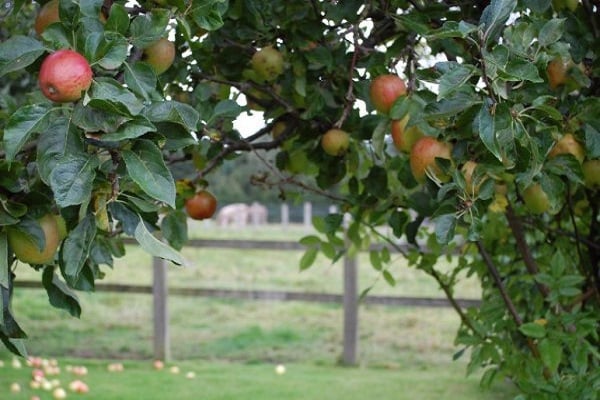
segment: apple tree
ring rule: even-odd
[[[371,1],[145,0],[138,3],[108,0],[55,0],[39,3],[22,0],[5,0],[0,31],[1,228],[0,233],[0,340],[15,353],[24,354],[23,333],[9,304],[20,268],[36,269],[53,305],[77,316],[81,311],[74,291],[91,291],[115,258],[124,255],[123,237],[131,237],[153,255],[182,263],[178,250],[186,241],[186,218],[196,216],[203,218],[214,212],[214,199],[199,202],[197,193],[210,194],[210,172],[250,152],[264,162],[264,171],[253,178],[255,184],[279,190],[284,197],[319,194],[339,204],[341,212],[314,220],[318,233],[301,239],[306,249],[299,268],[309,268],[319,252],[335,261],[345,253],[369,248],[372,266],[393,286],[392,251],[397,251],[437,282],[460,317],[456,357],[469,356],[469,371],[483,369],[482,384],[510,378],[525,399],[595,399],[600,389],[600,98],[600,2],[596,0],[401,0]],[[477,278],[481,285],[482,305],[464,310],[456,300],[455,284],[466,276]],[[241,135],[234,122],[247,112],[263,119],[265,125],[249,135]],[[70,51],[73,68],[45,62],[59,52]],[[441,269],[437,261],[443,259],[452,267]]]

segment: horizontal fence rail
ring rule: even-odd
[[[282,301],[297,301],[331,303],[342,304],[343,294],[312,292],[283,291],[269,290],[255,290],[182,287],[169,287],[168,291],[169,295],[196,297],[205,297],[225,299]],[[361,299],[360,304],[436,308],[452,306],[446,298],[367,295]],[[143,285],[117,284],[98,284],[94,287],[96,292],[109,292],[133,294],[153,294],[153,286]],[[41,282],[35,281],[15,281],[15,287],[38,289],[43,288]],[[480,305],[480,300],[472,299],[455,299],[461,307],[476,307]]]

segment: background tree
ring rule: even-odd
[[[24,354],[23,333],[9,307],[14,281],[25,261],[38,270],[51,304],[78,316],[81,311],[73,290],[92,290],[103,268],[125,252],[121,237],[132,236],[151,254],[181,263],[178,250],[186,240],[185,200],[211,184],[211,172],[235,157],[272,149],[275,162],[257,156],[264,170],[259,184],[291,191],[290,184],[338,203],[353,218],[345,230],[342,212],[314,220],[320,235],[307,236],[301,268],[308,268],[319,251],[334,260],[375,240],[389,247],[371,252],[371,263],[391,285],[395,282],[387,269],[391,247],[399,250],[398,239],[406,239],[413,247],[405,254],[411,265],[433,276],[462,319],[456,341],[470,357],[469,371],[484,367],[483,384],[504,376],[511,379],[526,398],[595,399],[600,388],[598,320],[600,295],[600,223],[599,219],[600,93],[600,4],[597,0],[391,1],[356,1],[154,0],[136,4],[107,0],[54,0],[55,12],[43,12],[46,21],[35,23],[40,4],[21,1],[7,2],[0,31],[0,129],[2,133],[0,232],[0,338],[11,351]],[[92,83],[83,82],[81,99],[45,98],[39,88],[51,83],[39,69],[50,53],[67,48],[82,54],[94,73]],[[483,303],[478,309],[462,309],[454,300],[454,286],[464,273],[480,279]],[[266,126],[243,138],[232,122],[245,112],[260,112]],[[446,273],[435,268],[440,256],[454,260],[454,268]],[[391,84],[371,90],[376,76],[398,76]],[[339,130],[334,149],[321,138],[331,129]],[[67,90],[54,83],[51,92]],[[18,247],[27,241],[26,253]]]

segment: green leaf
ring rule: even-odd
[[[6,289],[10,288],[9,287],[9,282],[10,267],[8,263],[8,250],[7,233],[4,231],[0,231],[0,285]],[[0,325],[3,321],[0,319]],[[0,318],[3,317],[0,314]]]
[[[455,235],[456,221],[456,216],[453,214],[445,214],[437,217],[432,221],[435,223],[435,229],[436,239],[438,243],[443,244],[447,244],[453,239]]]
[[[321,243],[321,241],[319,237],[315,235],[309,235],[302,237],[299,241],[300,244],[307,247],[316,247],[316,248],[320,247]]]
[[[10,117],[6,123],[4,134],[4,145],[6,160],[10,162],[13,161],[16,155],[33,134],[42,130],[46,125],[51,109],[45,106],[35,104],[33,105],[26,105],[20,108],[13,114]]]
[[[138,117],[122,125],[114,132],[105,134],[100,137],[99,140],[104,141],[119,141],[129,139],[134,139],[142,136],[150,132],[156,132],[157,130],[156,126],[149,121],[143,117]]]
[[[540,324],[533,322],[528,323],[524,323],[517,329],[526,336],[534,338],[542,338],[546,336],[546,330],[544,326]]]
[[[117,32],[125,36],[130,24],[130,18],[127,9],[121,4],[117,3],[113,3],[110,9],[110,13],[105,26],[105,31],[112,31]]]
[[[537,83],[545,81],[539,76],[538,70],[534,64],[527,60],[517,59],[508,62],[504,69],[499,69],[498,74],[503,80],[508,81],[529,81]]]
[[[438,101],[447,97],[452,93],[461,89],[461,86],[465,84],[472,76],[476,74],[477,69],[471,65],[465,64],[461,64],[454,62],[444,62],[436,64],[436,68],[444,70],[444,73],[439,81],[439,92],[437,98]]]
[[[143,110],[144,106],[131,91],[124,87],[112,78],[103,78],[99,77],[94,80],[88,94],[90,98],[86,105],[111,113],[115,113],[126,116],[136,116]]]
[[[374,130],[372,135],[371,142],[373,146],[373,150],[376,156],[382,158],[384,153],[385,147],[385,140],[386,134],[389,129],[389,121],[382,119],[378,124]]]
[[[62,208],[73,205],[78,205],[90,199],[97,168],[99,164],[98,159],[94,156],[85,153],[81,154],[69,155],[61,159],[56,164],[50,175],[50,185],[53,191],[57,205]]]
[[[188,240],[187,229],[187,216],[182,210],[172,210],[165,215],[161,222],[161,230],[165,238],[171,246],[177,250],[181,250],[183,246]]]
[[[148,119],[153,122],[164,122],[166,121],[178,124],[190,131],[196,130],[200,118],[198,112],[192,107],[190,105],[174,101],[166,101],[162,102],[154,102],[145,110],[145,114]]]
[[[561,361],[562,357],[562,348],[561,344],[555,341],[546,338],[539,341],[538,348],[540,352],[540,356],[543,363],[552,373],[556,372]]]
[[[506,23],[517,4],[517,0],[492,0],[490,4],[483,11],[479,22],[483,29],[482,36],[486,44],[496,40],[500,35],[504,28]]]
[[[495,123],[494,119],[490,112],[488,104],[484,104],[481,108],[474,122],[474,127],[483,143],[486,147],[500,162],[502,158],[496,138]]]
[[[585,144],[589,159],[600,158],[600,131],[589,123],[584,125],[585,137]],[[598,125],[600,126],[600,122]]]
[[[396,285],[396,281],[392,274],[387,270],[383,270],[382,274],[385,280],[390,286],[394,286]]]
[[[148,102],[156,91],[157,77],[152,67],[148,64],[144,62],[139,62],[132,65],[128,63],[125,63],[124,78],[125,84],[135,93],[143,97]]]
[[[542,27],[538,36],[538,40],[541,47],[546,47],[558,41],[562,37],[564,29],[565,18],[555,18],[546,22],[543,27]]]
[[[380,255],[380,252],[376,250],[371,250],[369,253],[370,262],[374,269],[378,271],[381,271],[383,267],[382,262]]]
[[[184,264],[184,259],[176,250],[159,240],[148,231],[141,216],[138,215],[138,224],[135,230],[134,235],[136,240],[145,251],[154,256],[168,260],[178,265]]]
[[[213,31],[221,28],[224,24],[222,16],[224,15],[228,8],[228,2],[223,0],[193,0],[192,5],[191,14],[194,21],[199,27],[209,31]]]
[[[454,21],[445,21],[442,27],[426,35],[427,40],[432,40],[450,38],[464,38],[478,29],[475,25],[462,21],[458,22]]]
[[[46,50],[40,42],[30,37],[17,35],[10,37],[0,44],[0,77],[8,73],[22,69],[28,66],[37,60]]]
[[[0,311],[2,314],[2,320],[3,322],[0,326],[0,334],[4,335],[5,338],[15,339],[26,338],[26,335],[17,322],[14,317],[11,308],[12,296],[14,285],[14,274],[10,272],[8,288],[0,284],[0,293],[2,309]]]
[[[95,218],[93,214],[87,214],[79,223],[68,235],[65,239],[60,253],[62,259],[61,270],[65,279],[70,286],[73,286],[79,279],[84,266],[89,256],[90,252],[96,233],[96,229]]]
[[[135,235],[135,231],[139,222],[139,216],[127,205],[123,202],[119,201],[113,201],[108,204],[109,211],[113,218],[119,221],[123,230],[126,235],[133,236]]]
[[[107,70],[114,70],[119,68],[124,63],[128,56],[128,44],[127,39],[119,34],[113,33],[107,33],[97,38],[97,45],[95,42],[91,42],[92,47],[88,50],[86,50],[91,52],[92,65],[98,64],[98,65]],[[95,37],[92,34],[86,41],[86,46]]]
[[[165,165],[161,151],[153,142],[146,140],[138,140],[132,150],[123,150],[122,154],[128,172],[130,176],[146,194],[175,208],[175,200],[176,192],[174,180],[169,170]]]
[[[143,14],[139,14],[131,23],[130,29],[132,44],[136,47],[143,49],[149,46],[164,36],[171,16],[169,11],[156,8],[153,8],[151,12]]]
[[[46,184],[50,185],[50,176],[59,161],[69,156],[78,155],[85,156],[84,145],[81,132],[72,124],[70,120],[64,117],[59,117],[51,122],[48,128],[39,137],[37,148],[37,155],[38,169],[40,177]]]
[[[316,248],[308,248],[305,252],[301,258],[300,263],[300,270],[302,271],[307,269],[311,267],[314,263],[318,254],[318,249]]]
[[[216,105],[211,116],[207,122],[207,125],[214,123],[216,119],[221,118],[225,118],[234,119],[241,114],[243,108],[236,102],[232,100],[222,100]]]
[[[364,179],[363,184],[365,185],[365,189],[372,195],[381,199],[386,199],[390,194],[388,186],[388,178],[387,171],[385,168],[378,166],[373,166],[370,170],[368,176]]]
[[[54,266],[47,266],[44,270],[42,280],[43,285],[48,295],[49,303],[53,306],[59,309],[62,309],[68,312],[71,316],[79,318],[81,314],[81,307],[76,295],[54,272]]]

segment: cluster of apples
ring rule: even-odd
[[[93,72],[89,63],[83,55],[71,49],[60,49],[47,56],[42,63],[38,78],[40,88],[45,97],[54,102],[61,103],[73,102],[79,100],[90,87],[93,80]],[[144,49],[142,59],[152,67],[157,75],[164,73],[173,63],[176,55],[176,51],[174,43],[165,38],[161,38]],[[43,5],[38,12],[34,25],[35,30],[40,37],[48,27],[55,23],[60,22],[59,4],[58,0],[51,0]],[[101,11],[98,18],[102,23],[107,20]]]
[[[391,134],[394,145],[399,151],[409,154],[410,169],[416,181],[421,183],[425,181],[428,174],[440,180],[447,179],[435,161],[436,157],[451,160],[452,145],[431,136],[425,136],[417,126],[407,126],[411,116],[407,115],[400,119],[391,121]],[[397,75],[385,74],[376,77],[372,80],[369,91],[371,102],[376,110],[381,114],[388,115],[392,107],[399,97],[407,95],[407,87],[405,81]]]
[[[58,378],[61,372],[57,359],[47,359],[39,357],[29,357],[26,362],[27,366],[31,368],[31,379],[28,386],[33,390],[41,390],[51,393],[53,399],[58,400],[67,398],[67,390],[61,385],[61,381]],[[84,394],[89,392],[89,387],[86,383],[79,379],[75,379],[68,384],[68,387],[71,392],[78,394]],[[10,393],[20,393],[23,389],[17,381],[10,384]],[[78,375],[75,371],[83,371],[87,374],[85,367],[77,367],[67,366],[65,371]],[[12,367],[16,369],[22,368],[21,362],[15,358],[12,362]],[[40,395],[34,395],[29,399],[34,400],[40,400]],[[84,373],[79,373],[80,376]]]
[[[161,360],[154,360],[153,363],[153,368],[158,371],[162,370],[166,367],[165,366],[164,362]],[[169,368],[169,372],[176,375],[180,373],[181,371],[179,367],[175,365],[174,365]],[[188,379],[194,379],[196,376],[195,372],[192,371],[188,371],[184,376]]]

